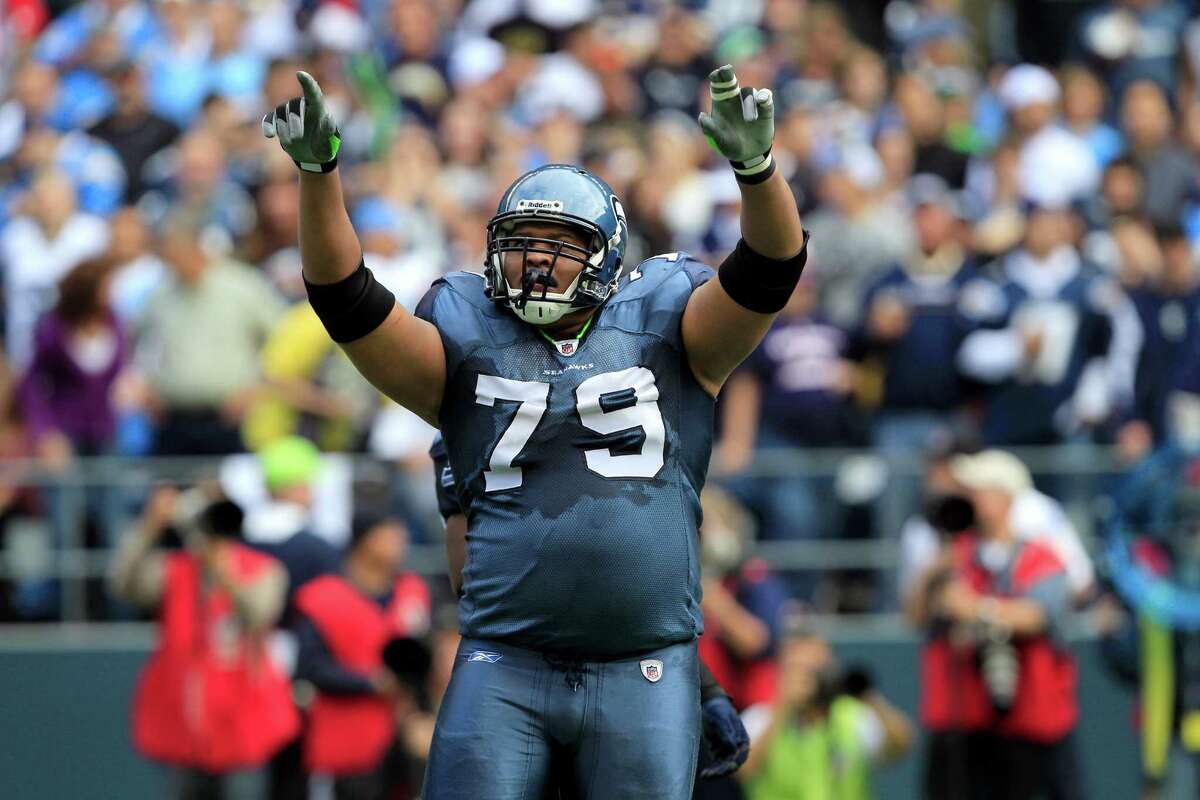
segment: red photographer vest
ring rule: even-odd
[[[367,675],[383,669],[382,652],[388,640],[398,636],[422,635],[428,628],[431,608],[428,588],[419,575],[408,573],[397,577],[392,597],[386,610],[339,575],[325,575],[306,584],[296,595],[296,608],[312,621],[336,661],[348,669]],[[319,692],[310,710],[305,740],[305,762],[310,771],[335,775],[349,775],[369,771],[378,765],[394,738],[396,728],[392,704],[387,698],[374,695],[356,696],[335,696]]]
[[[999,715],[994,711],[979,669],[975,649],[956,649],[944,634],[930,641],[922,654],[922,720],[927,727],[935,731],[991,729],[1000,734],[1040,742],[1055,742],[1073,729],[1077,719],[1077,672],[1073,657],[1058,647],[1048,635],[1029,637],[1015,641],[1020,665],[1016,699],[1008,713]],[[1020,542],[1007,585],[999,586],[993,576],[976,561],[974,543],[969,536],[957,538],[953,544],[957,569],[978,593],[1000,597],[1021,597],[1040,579],[1064,572],[1063,564],[1049,547],[1039,542]]]
[[[173,553],[167,557],[158,646],[140,676],[133,701],[133,735],[136,748],[149,758],[219,773],[261,765],[297,733],[299,720],[291,699],[289,683],[268,655],[262,637],[246,633],[237,622],[230,595],[218,587],[203,588],[199,560],[187,553]],[[249,584],[275,561],[249,548],[233,544],[233,580]]]

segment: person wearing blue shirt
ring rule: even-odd
[[[879,359],[883,372],[883,396],[872,426],[872,442],[891,462],[894,472],[881,501],[876,527],[882,535],[895,536],[918,499],[921,482],[916,470],[906,470],[903,462],[928,449],[936,437],[947,435],[968,399],[970,385],[956,364],[955,355],[969,332],[1003,313],[1005,300],[994,284],[981,279],[963,244],[959,200],[939,176],[924,174],[913,177],[908,189],[917,239],[917,249],[908,259],[889,268],[867,290],[863,305],[867,311],[860,335],[864,352]]]
[[[1146,427],[1148,435],[1140,438],[1160,444],[1166,439],[1168,431],[1168,399],[1184,382],[1188,370],[1200,362],[1200,276],[1195,263],[1191,245],[1180,226],[1160,228],[1156,233],[1162,257],[1161,275],[1130,291],[1130,297],[1137,311],[1144,335],[1144,343],[1138,358],[1133,405],[1128,426]]]

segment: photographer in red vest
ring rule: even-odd
[[[1010,524],[1012,499],[1032,486],[1027,469],[1012,454],[992,450],[952,458],[949,472],[969,496],[975,514],[975,532],[955,538],[943,556],[945,569],[927,584],[927,611],[942,622],[944,633],[932,639],[923,656],[922,720],[933,731],[975,732],[966,739],[933,738],[927,778],[928,798],[1025,798],[1044,795],[1059,800],[1074,800],[1085,796],[1072,738],[1078,715],[1076,666],[1062,639],[1062,627],[1073,597],[1064,564],[1046,539],[1020,539]],[[955,743],[966,745],[956,752]]]
[[[431,615],[430,595],[426,583],[415,573],[399,571],[407,546],[407,534],[401,522],[390,519],[361,517],[355,520],[350,547],[340,574],[320,576],[304,586],[296,595],[298,648],[297,677],[313,683],[318,693],[309,711],[305,748],[305,766],[316,775],[332,777],[337,800],[380,800],[403,794],[405,782],[413,789],[421,774],[412,763],[426,756],[434,718],[424,710],[424,680],[429,670],[429,654],[417,640],[428,633]],[[398,767],[385,763],[398,738]],[[415,781],[404,773],[416,773]]]
[[[212,501],[196,489],[182,494],[172,488],[161,488],[150,498],[139,529],[126,536],[119,546],[111,578],[114,593],[132,603],[159,610],[160,643],[140,676],[133,703],[133,739],[139,752],[172,767],[167,798],[221,797],[238,800],[263,797],[266,763],[296,732],[298,723],[287,680],[268,655],[264,639],[283,609],[287,580],[278,562],[241,544],[242,511],[229,500]],[[167,550],[161,545],[171,531],[186,543],[184,549]]]

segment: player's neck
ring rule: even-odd
[[[572,339],[580,336],[596,311],[595,307],[579,310],[566,315],[558,321],[540,328],[551,339],[557,340]]]

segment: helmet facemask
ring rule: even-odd
[[[609,244],[596,224],[584,219],[565,214],[534,214],[515,212],[496,216],[488,225],[486,273],[489,296],[508,305],[519,318],[528,323],[541,326],[556,322],[568,313],[603,303],[615,287],[599,282],[598,276],[607,256]],[[514,232],[520,223],[561,224],[584,233],[590,238],[590,249],[555,238],[525,235]],[[521,253],[522,277],[520,285],[512,287],[504,270],[506,253]],[[567,286],[562,286],[563,278],[554,274],[563,260],[580,264],[580,271]],[[549,264],[529,264],[529,254],[550,255]]]

